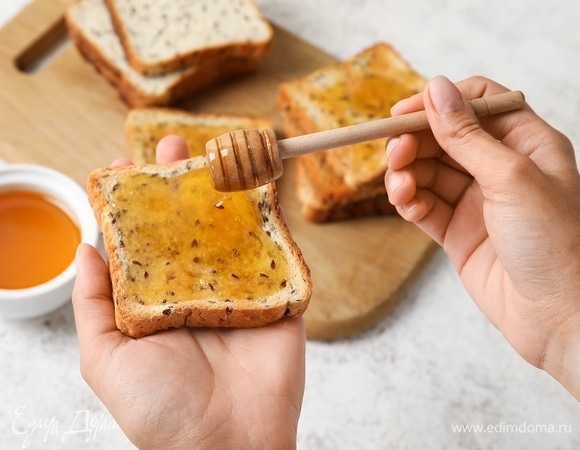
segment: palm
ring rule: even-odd
[[[73,299],[81,353],[81,369],[87,382],[102,400],[130,439],[140,447],[168,449],[172,446],[190,448],[259,448],[279,444],[286,448],[293,447],[304,387],[304,356],[305,336],[302,319],[284,320],[261,329],[177,329],[134,340],[123,335],[116,329],[108,267],[93,248],[81,246],[77,255],[79,266]],[[170,162],[188,157],[187,145],[182,138],[170,135],[159,141],[156,152],[158,163]],[[121,158],[112,165],[127,165],[129,161]]]
[[[247,440],[253,428],[250,418],[260,415],[260,411],[269,411],[272,423],[290,423],[300,410],[301,389],[295,388],[285,396],[279,397],[280,386],[285,386],[284,392],[302,384],[297,382],[303,377],[300,365],[302,348],[301,327],[299,321],[289,321],[263,329],[249,330],[196,330],[182,329],[134,340],[117,335],[112,342],[115,347],[113,351],[105,350],[115,358],[106,367],[109,377],[123,372],[127,380],[116,393],[118,405],[110,405],[113,415],[117,406],[123,410],[132,407],[132,416],[119,418],[127,421],[120,424],[131,439],[139,439],[139,435],[131,436],[131,430],[153,429],[158,430],[154,438],[162,445],[189,428],[187,439],[189,443],[209,435],[224,436],[224,427],[239,443]],[[260,420],[259,427],[264,427],[264,420]]]
[[[219,436],[221,446],[226,435],[233,444],[260,447],[266,440],[288,434],[288,424],[297,425],[304,385],[304,331],[301,319],[285,320],[267,327],[255,329],[180,329],[163,332],[136,340],[124,336],[116,329],[106,266],[93,249],[83,249],[84,267],[89,267],[90,278],[78,273],[85,282],[79,283],[75,297],[89,296],[94,302],[74,304],[80,340],[83,372],[88,383],[104,402],[127,435],[135,444],[157,448],[168,448],[174,444],[195,442],[212,448],[211,436]],[[277,430],[278,424],[282,424],[285,430]],[[291,442],[295,436],[284,436]],[[150,435],[141,430],[152,430]],[[116,380],[114,385],[107,380]]]
[[[444,228],[442,245],[458,272],[465,287],[478,306],[493,324],[505,333],[513,334],[513,338],[523,341],[515,349],[532,360],[537,360],[537,355],[530,355],[530,350],[524,347],[534,342],[527,333],[522,333],[524,326],[520,324],[519,315],[514,313],[514,308],[519,309],[522,304],[526,302],[515,285],[498,254],[495,234],[492,238],[487,225],[495,221],[489,218],[497,213],[496,208],[484,199],[478,184],[474,181],[460,194],[461,200],[457,203],[448,224],[441,224]],[[511,322],[510,331],[502,325],[507,322]],[[499,231],[504,233],[509,230],[503,229]]]

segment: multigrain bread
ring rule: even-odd
[[[138,107],[171,105],[219,81],[249,73],[257,69],[260,60],[256,57],[225,58],[217,56],[194,65],[159,76],[144,76],[136,71],[128,64],[118,36],[114,31],[109,13],[103,0],[82,0],[68,8],[66,14],[67,28],[72,41],[84,59],[94,66],[97,71],[102,74],[109,83],[117,89],[121,98],[131,107]]]
[[[409,66],[391,46],[385,43],[377,43],[349,59],[318,70],[304,77],[280,84],[276,97],[284,120],[285,133],[289,136],[311,133],[373,120],[390,116],[390,108],[398,101],[422,90],[426,81]],[[309,220],[317,222],[346,219],[360,216],[393,213],[394,209],[388,203],[384,182],[386,167],[385,148],[386,138],[353,145],[298,157],[297,165],[297,192],[302,205],[302,213]]]
[[[310,154],[307,158],[299,157],[296,166],[296,187],[298,199],[301,205],[301,213],[309,221],[319,223],[344,220],[361,217],[393,214],[396,210],[387,200],[385,188],[383,183],[378,183],[374,186],[368,186],[364,189],[353,190],[345,183],[343,174],[336,170],[328,161],[330,151],[324,151]],[[290,131],[286,125],[286,132],[290,135],[299,135],[304,133]]]
[[[393,214],[396,210],[387,199],[384,185],[369,186],[365,189],[354,191],[346,186],[342,175],[336,172],[332,166],[327,162],[327,152],[320,152],[311,156],[308,165],[297,163],[296,168],[296,181],[298,197],[301,207],[301,213],[307,220],[317,223],[346,220],[355,218]]]
[[[264,19],[254,0],[145,0],[105,0],[113,21],[115,29],[120,38],[129,64],[140,73],[151,75],[170,72],[216,56],[224,56],[256,59],[265,54],[270,48],[273,36],[273,30],[268,21]]]
[[[269,121],[262,118],[239,115],[206,113],[194,113],[182,110],[170,108],[141,108],[131,110],[127,116],[125,123],[125,132],[131,159],[135,164],[155,163],[155,151],[157,144],[162,137],[172,134],[181,136],[187,143],[190,156],[205,156],[205,145],[207,141],[228,132],[239,129],[256,128],[265,129],[273,127]]]
[[[102,233],[111,276],[117,326],[124,334],[137,338],[162,330],[184,326],[195,327],[258,327],[274,322],[284,317],[299,316],[307,307],[312,289],[309,269],[281,217],[274,183],[249,191],[230,193],[217,192],[212,188],[204,157],[195,157],[170,164],[117,167],[92,171],[88,181],[88,194]]]

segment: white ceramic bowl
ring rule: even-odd
[[[80,229],[81,241],[96,246],[99,239],[99,231],[85,191],[74,181],[66,175],[47,167],[30,164],[11,164],[0,162],[0,191],[12,189],[23,189],[42,193],[58,200]],[[70,300],[76,272],[74,260],[66,269],[54,278],[46,282],[32,287],[20,289],[0,289],[0,317],[12,319],[22,319],[41,316],[58,308]],[[51,255],[38,255],[43,258]]]

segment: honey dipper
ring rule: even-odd
[[[282,159],[294,157],[305,154],[430,128],[425,111],[418,111],[412,113],[285,139],[277,141],[275,132],[271,129],[244,129],[226,133],[207,142],[206,147],[207,159],[213,185],[216,190],[225,192],[252,189],[276,180],[283,174]],[[511,91],[472,100],[470,104],[477,116],[482,117],[514,110],[522,107],[525,101],[522,91]]]

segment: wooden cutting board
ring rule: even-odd
[[[88,173],[95,168],[106,166],[114,159],[127,154],[123,125],[128,109],[119,99],[115,90],[83,60],[67,39],[62,12],[73,0],[36,0],[0,30],[0,157],[10,162],[29,162],[50,166],[67,174],[84,186]],[[416,227],[397,217],[370,218],[322,225],[312,224],[302,219],[294,192],[294,163],[286,160],[279,190],[289,226],[311,269],[314,287],[311,303],[305,315],[307,334],[310,339],[334,339],[350,335],[373,325],[395,306],[434,250],[435,244]],[[271,119],[276,129],[281,131],[281,118],[275,105],[275,93],[279,82],[298,77],[334,62],[334,58],[279,27],[275,27],[274,49],[264,60],[258,73],[214,87],[178,106],[187,110],[262,115]],[[51,52],[58,43],[62,44],[50,61],[40,68],[34,68],[40,58]]]

